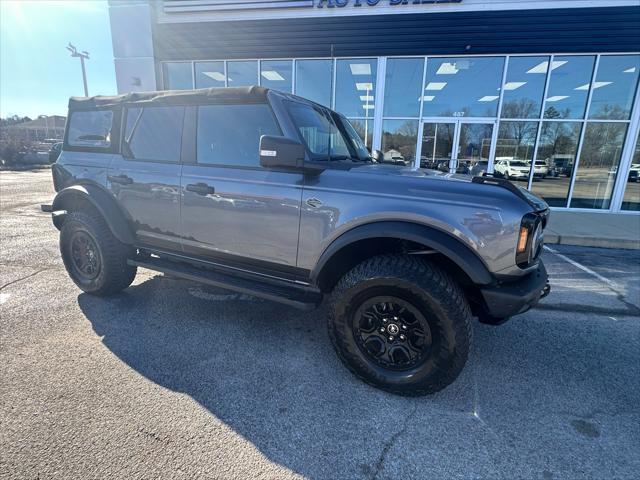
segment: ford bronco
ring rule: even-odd
[[[328,310],[328,335],[344,365],[360,379],[395,394],[416,395],[434,393],[451,383],[464,367],[470,348],[472,318],[495,325],[534,306],[549,290],[546,271],[540,258],[549,209],[543,200],[501,178],[471,176],[385,164],[381,151],[370,153],[346,117],[303,98],[259,87],[153,92],[71,99],[62,152],[52,169],[56,198],[47,207],[60,234],[60,250],[67,272],[80,289],[92,295],[109,296],[129,287],[140,267],[306,309],[316,308],[325,298]]]

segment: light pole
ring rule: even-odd
[[[79,57],[81,62],[82,74],[83,78],[84,92],[85,97],[88,97],[88,91],[86,75],[84,59],[89,59],[89,52],[86,51],[78,52],[75,46],[70,43],[66,47],[71,53],[71,57]]]

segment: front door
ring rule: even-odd
[[[443,120],[424,121],[421,128],[420,157],[420,167],[425,168],[436,169],[445,172],[474,174],[481,169],[487,171],[495,123],[491,121],[449,120]]]
[[[262,270],[266,273],[295,273],[303,180],[301,173],[262,169],[259,163],[259,140],[262,135],[281,135],[269,104],[207,105],[198,107],[197,118],[195,163],[183,165],[181,188],[182,196],[181,214],[184,252],[188,255],[241,268],[245,265],[252,270]]]

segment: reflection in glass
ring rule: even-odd
[[[536,73],[536,66],[549,61],[549,57],[509,57],[507,73],[504,87],[503,100],[501,118],[539,118],[545,86],[546,75],[542,74]]]
[[[618,56],[601,56],[595,80],[593,84],[593,90],[589,118],[600,119],[612,119],[625,120],[629,119],[640,72],[640,55],[622,55]]]
[[[640,211],[640,135],[636,143],[630,170],[627,175],[627,182],[623,199],[622,208],[623,210]]]
[[[292,60],[277,60],[275,61],[263,61],[260,63],[261,71],[260,85],[266,87],[282,91],[286,93],[291,93],[292,89]]]
[[[295,94],[308,99],[328,107],[331,107],[331,99],[333,75],[332,71],[333,67],[333,60],[296,60],[296,82]]]
[[[467,58],[433,58],[428,60],[425,89],[422,93],[424,98],[423,111],[423,116],[474,117],[495,117],[497,113],[500,86],[502,78],[504,57],[469,57]]]
[[[382,147],[384,163],[390,163],[405,166],[413,166],[415,159],[415,153],[417,141],[418,129],[418,120],[383,120]]]
[[[164,88],[167,90],[178,90],[193,89],[192,66],[191,62],[167,62],[162,64],[163,66],[163,70]]]
[[[595,56],[556,56],[551,64],[551,71],[549,85],[546,98],[544,118],[568,118],[575,119],[584,117],[586,102],[588,97],[589,87],[592,75]],[[550,63],[546,60],[528,72],[546,73]]]
[[[384,105],[384,116],[393,117],[419,117],[420,95],[422,83],[424,60],[408,58],[394,59],[389,58],[386,64]]]
[[[424,123],[423,130],[420,163],[421,168],[435,169],[447,172],[449,171],[449,163],[452,157],[455,128],[455,123]]]
[[[373,121],[374,120],[368,119],[354,119],[350,118],[349,121],[363,141],[367,147],[372,148]]]
[[[195,72],[196,88],[220,87],[224,87],[225,85],[224,62],[220,61],[214,62],[195,62]]]
[[[227,63],[228,77],[228,87],[250,86],[258,84],[258,61],[231,61]]]
[[[609,208],[611,196],[617,173],[627,127],[627,123],[587,123],[572,195],[569,206],[575,208],[587,208],[604,209]]]
[[[374,114],[374,96],[376,81],[377,59],[347,59],[336,61],[336,77],[335,110],[343,114],[348,117],[364,117],[373,118]]]
[[[494,172],[496,176],[515,180],[528,181],[530,173],[533,157],[538,126],[538,122],[502,121],[499,126],[494,165]],[[542,177],[547,175],[545,169],[541,166],[536,165],[534,171],[534,175]]]
[[[543,197],[550,206],[559,207],[566,207],[570,181],[573,171],[582,124],[578,122],[543,122],[537,153],[537,162],[544,162],[548,167],[548,176],[541,181],[532,183],[532,191]]]
[[[479,163],[488,161],[491,144],[493,128],[493,124],[471,123],[461,123],[460,128],[457,159],[458,157],[458,164],[456,173],[461,173],[470,174],[472,169]]]

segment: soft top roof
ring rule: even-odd
[[[112,96],[70,97],[68,106],[69,110],[89,110],[98,108],[115,107],[125,104],[135,104],[139,103],[164,105],[179,104],[192,104],[221,102],[248,103],[265,102],[269,89],[257,86],[247,87],[225,87],[207,88],[192,90],[176,90],[141,92],[135,92]]]

